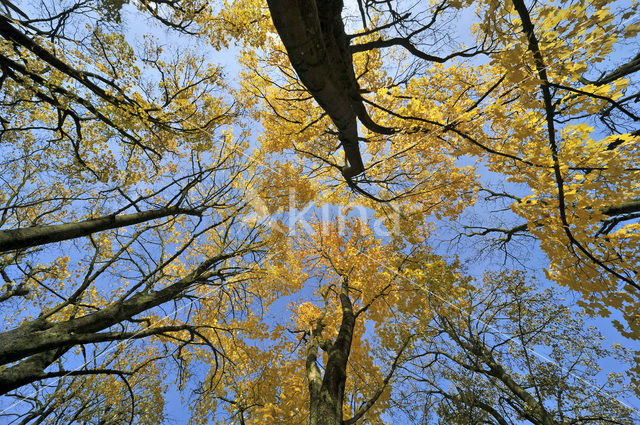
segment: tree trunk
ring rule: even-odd
[[[352,303],[348,295],[348,281],[344,276],[340,297],[342,312],[342,319],[338,335],[334,343],[327,348],[328,359],[325,368],[324,376],[322,378],[316,362],[316,357],[318,345],[316,337],[313,339],[307,352],[307,375],[310,392],[310,425],[343,425],[343,404],[346,376],[347,363],[350,351],[355,321]]]

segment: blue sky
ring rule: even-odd
[[[185,37],[162,28],[154,24],[147,18],[142,18],[133,6],[126,5],[123,13],[124,21],[123,28],[130,43],[134,46],[140,42],[142,33],[149,32],[170,50],[173,49],[178,51],[186,47],[194,47],[200,52],[206,51],[207,58],[213,63],[224,65],[230,82],[237,84],[239,69],[233,48],[230,52],[217,52],[202,41],[189,40]],[[505,266],[512,267],[519,267],[518,262],[508,258],[505,264],[503,255],[499,252],[491,252],[477,257],[477,240],[463,238],[459,242],[448,246],[444,243],[438,246],[443,254],[460,253],[466,262],[468,270],[472,275],[477,276],[488,269],[500,269]],[[182,394],[170,387],[167,397],[167,423],[186,423],[189,413],[182,401]],[[535,242],[527,242],[520,252],[520,256],[525,256],[526,263],[540,279],[543,279],[542,269],[548,261],[540,251]],[[608,342],[617,342],[628,343],[619,336],[607,319],[593,319],[590,323],[598,327],[607,338]],[[442,222],[438,224],[438,232],[434,240],[439,239],[444,242],[456,235],[447,230],[449,223]],[[496,213],[479,206],[468,213],[482,219],[488,217],[495,218]],[[490,182],[503,183],[502,177],[489,172],[480,165],[479,169],[484,180]],[[467,29],[470,18],[465,16],[464,20],[458,21],[460,28]],[[627,402],[640,410],[640,403],[636,398]],[[314,213],[318,214],[318,209],[310,208],[308,217]],[[515,188],[516,193],[523,188]],[[354,11],[352,3],[349,7]],[[614,370],[610,365],[604,365]],[[255,139],[251,142],[255,145]],[[256,125],[255,129],[260,130]]]

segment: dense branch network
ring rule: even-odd
[[[406,12],[387,2],[358,1],[363,31],[345,36],[341,2],[306,3],[302,6],[274,1],[269,5],[276,29],[301,82],[336,125],[350,165],[357,163],[358,174],[368,167],[368,175],[354,182],[345,174],[347,182],[354,191],[376,202],[409,203],[429,192],[429,178],[432,185],[440,183],[428,172],[411,172],[412,166],[401,164],[400,157],[410,161],[411,152],[431,149],[431,154],[449,148],[448,154],[456,158],[470,154],[489,164],[492,171],[501,172],[529,185],[538,199],[536,205],[553,211],[533,212],[531,197],[510,207],[528,221],[507,230],[494,225],[468,227],[473,235],[504,234],[506,243],[515,235],[532,230],[534,236],[543,240],[546,232],[554,233],[551,217],[557,216],[564,237],[563,248],[576,262],[584,259],[612,278],[637,289],[635,272],[610,241],[615,229],[634,229],[639,211],[638,196],[629,185],[638,168],[631,144],[637,139],[639,129],[628,127],[640,119],[632,104],[638,95],[633,83],[623,97],[615,91],[640,69],[637,53],[616,68],[591,80],[583,76],[591,70],[580,65],[576,79],[563,65],[552,63],[557,51],[590,65],[602,59],[588,56],[594,48],[575,47],[575,54],[545,32],[551,32],[543,18],[552,15],[551,6],[530,7],[522,1],[479,7],[477,13],[514,15],[519,20],[478,24],[476,31],[479,45],[440,55],[429,53],[428,46],[437,49],[446,36],[438,37],[443,22],[464,6],[441,2],[421,11],[415,4]],[[588,155],[581,152],[574,137],[591,117],[599,119],[612,134],[603,138],[604,147]],[[379,61],[385,50],[396,52],[404,49],[417,65],[407,66],[407,74],[398,73],[396,82],[387,76],[388,69],[374,71],[368,68],[368,58]],[[598,18],[625,37],[633,37],[635,30],[624,30],[623,24],[611,24],[613,18],[580,9],[586,21],[581,24],[596,37],[605,38],[598,28]],[[357,147],[356,117],[372,134],[367,140],[374,161],[366,168]],[[471,57],[481,62],[477,68],[443,77],[438,64]],[[592,212],[589,224],[577,224],[582,217],[574,199],[583,182],[602,182],[602,194],[592,185],[584,185],[584,208]],[[519,120],[510,110],[513,106],[528,118],[527,129],[510,129],[506,116]],[[616,183],[613,173],[624,173],[626,185],[614,202],[606,195]],[[452,98],[429,87],[435,79],[440,79],[440,90],[446,92],[448,83],[459,91]],[[320,154],[296,145],[296,151],[334,166]],[[355,79],[356,55],[365,55],[363,73]],[[542,188],[539,175],[554,175],[553,188]],[[384,131],[367,124],[369,119],[384,119]],[[499,78],[482,81],[493,63]],[[365,182],[380,188],[376,193],[359,187]],[[386,153],[402,143],[411,145],[385,157]],[[515,136],[525,155],[508,142]],[[418,69],[428,71],[433,77],[421,79]],[[361,89],[359,77],[375,87]],[[483,190],[476,181],[468,191]],[[514,58],[522,62],[511,67],[508,62]],[[634,12],[622,10],[623,20]],[[606,41],[607,46],[617,38],[612,34]],[[599,164],[595,156],[600,156],[608,165]],[[442,143],[439,151],[429,144]],[[377,147],[389,142],[392,149]],[[526,73],[527,61],[534,73]],[[569,32],[579,39],[581,32]],[[419,101],[431,105],[420,108]],[[487,56],[494,62],[482,63]],[[616,256],[622,260],[618,263],[611,259]]]

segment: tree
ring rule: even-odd
[[[493,423],[502,425],[520,423],[545,424],[579,423],[610,424],[635,423],[634,410],[623,401],[636,389],[624,376],[624,371],[603,373],[601,365],[616,359],[626,364],[633,363],[631,352],[618,345],[608,348],[603,343],[604,338],[595,327],[585,326],[584,315],[576,314],[560,300],[557,291],[549,289],[542,291],[527,281],[523,273],[504,272],[486,275],[481,284],[466,293],[463,307],[443,315],[436,315],[428,327],[428,337],[417,338],[398,374],[397,380],[406,384],[401,390],[395,392],[397,405],[416,423]],[[417,404],[423,407],[416,411]]]
[[[420,350],[442,350],[430,341],[467,338],[460,311],[473,304],[471,281],[456,262],[437,256],[428,244],[434,227],[426,218],[457,218],[483,193],[512,203],[514,213],[528,222],[512,228],[485,227],[468,231],[517,235],[525,230],[538,237],[554,264],[572,265],[581,254],[591,261],[549,276],[592,294],[588,273],[610,279],[601,308],[635,306],[634,293],[618,291],[616,278],[633,278],[634,238],[615,229],[633,230],[636,210],[632,138],[616,114],[632,119],[633,86],[623,87],[618,78],[636,70],[635,59],[601,79],[583,71],[577,80],[554,80],[605,57],[616,38],[633,41],[635,27],[610,24],[615,12],[537,4],[531,12],[518,3],[482,2],[477,46],[427,54],[430,44],[448,47],[443,22],[471,8],[470,2],[443,2],[410,12],[388,2],[359,2],[362,31],[347,34],[356,24],[341,17],[342,2],[239,2],[86,0],[41,2],[36,8],[0,0],[0,148],[1,156],[0,275],[5,282],[0,300],[6,320],[0,332],[0,387],[14,405],[0,414],[14,423],[156,423],[163,420],[163,390],[168,385],[194,389],[192,422],[381,423],[404,407],[396,397],[407,386],[439,403],[442,419],[456,416],[446,410],[452,400],[472,416],[556,420],[546,398],[530,395],[539,405],[518,402],[530,389],[520,378],[523,366],[537,367],[537,375],[569,387],[573,397],[589,397],[591,411],[601,407],[607,418],[624,422],[629,412],[575,386],[569,378],[532,363],[487,356],[475,342],[469,355],[522,388],[497,386],[513,402],[504,410],[476,386],[467,385],[464,393],[432,393],[449,375],[436,368],[416,376]],[[309,234],[252,215],[248,204],[259,207],[257,213],[291,214],[309,204],[338,206],[349,216],[354,194],[396,233],[381,237],[367,220],[350,220],[343,233],[340,221],[319,220]],[[617,134],[593,146],[579,138],[589,132],[573,123],[556,150],[540,124],[564,116],[577,122],[605,111],[605,121]],[[506,178],[529,186],[535,195],[493,190],[462,159],[471,154]],[[234,87],[209,57],[233,44],[241,47],[241,83]],[[165,32],[136,39],[125,28],[131,16]],[[605,38],[597,47],[576,43],[571,71],[559,61],[571,41]],[[589,190],[582,198],[565,189],[569,176]],[[248,114],[261,122],[263,131],[253,143]],[[535,70],[535,80],[521,82],[520,61]],[[574,33],[563,24],[583,22],[585,33]],[[617,258],[602,260],[613,243],[621,251]],[[582,347],[585,339],[578,331],[567,339]],[[547,93],[561,100],[549,114]],[[415,378],[434,381],[432,388],[419,387]],[[562,414],[584,421],[585,415],[574,410]],[[555,45],[553,31],[570,32]],[[170,52],[158,37],[178,46]],[[497,416],[478,405],[492,403]],[[556,312],[562,323],[569,323],[564,310]],[[600,234],[585,231],[604,225]],[[524,325],[525,316],[510,315]],[[630,320],[636,310],[623,310]]]
[[[461,280],[451,268],[422,242],[406,248],[404,253],[402,241],[382,242],[365,221],[354,219],[346,222],[315,222],[311,232],[283,238],[271,247],[278,252],[265,265],[262,282],[265,314],[250,321],[237,336],[234,346],[225,348],[230,363],[238,366],[225,371],[220,380],[207,382],[197,406],[195,421],[205,423],[214,410],[219,423],[293,423],[332,424],[377,423],[388,409],[392,377],[404,352],[411,343],[413,329],[397,318],[404,313],[429,317],[433,312],[422,303],[426,292],[441,295],[443,305],[463,290],[458,284]],[[375,356],[375,348],[382,340],[391,358]],[[292,300],[283,313],[280,298],[284,296]]]
[[[314,223],[312,233],[295,235],[276,248],[283,250],[265,270],[264,293],[286,288],[287,309],[279,302],[266,303],[262,324],[243,326],[234,347],[225,350],[236,367],[226,371],[218,381],[208,383],[198,402],[197,421],[205,424],[214,410],[218,423],[321,424],[396,423],[467,423],[509,424],[514,423],[634,423],[634,411],[615,398],[629,396],[634,388],[622,373],[599,376],[600,366],[615,355],[626,365],[634,361],[631,352],[620,347],[606,349],[597,330],[585,327],[581,317],[561,303],[556,291],[536,289],[523,273],[494,273],[476,281],[464,276],[457,264],[447,264],[422,242],[411,245],[377,239],[368,223],[355,219],[343,224]]]
[[[430,215],[455,219],[475,201],[484,209],[510,208],[512,227],[490,220],[480,223],[461,223],[461,232],[476,236],[498,235],[505,243],[523,234],[533,235],[549,258],[548,277],[583,294],[582,303],[593,312],[606,316],[613,310],[622,311],[626,324],[615,322],[623,335],[638,338],[637,221],[639,209],[637,141],[638,129],[634,127],[640,116],[633,103],[639,92],[633,77],[639,69],[637,53],[626,48],[637,45],[638,24],[629,19],[637,14],[638,2],[562,2],[557,4],[513,2],[440,2],[424,4],[359,1],[359,20],[341,17],[342,3],[306,1],[291,7],[288,1],[268,2],[282,45],[271,39],[263,50],[248,49],[243,59],[247,71],[246,92],[261,100],[254,113],[266,129],[261,147],[265,155],[291,152],[306,163],[309,187],[333,185],[333,196],[349,196],[343,177],[334,170],[346,171],[336,150],[342,143],[348,162],[359,170],[353,128],[356,116],[366,128],[357,140],[366,143],[364,173],[357,177],[346,174],[346,186],[367,197],[362,203],[382,213],[402,208],[410,221],[418,222]],[[476,44],[465,48],[456,39],[456,27],[447,25],[455,19],[467,19],[475,12],[470,38]],[[468,161],[468,157],[510,182],[504,190],[491,187]],[[351,104],[345,113],[337,109]]]
[[[289,59],[301,80],[338,129],[338,137],[345,151],[348,164],[342,168],[342,172],[349,183],[354,176],[362,173],[364,169],[358,145],[357,118],[370,130],[384,134],[393,134],[393,129],[381,127],[372,121],[364,105],[354,71],[352,58],[341,15],[343,5],[342,1],[330,1],[322,2],[310,1],[300,2],[275,0],[268,3],[273,22],[287,49]]]
[[[164,416],[162,390],[173,368],[180,383],[188,379],[189,365],[196,361],[223,362],[222,344],[251,297],[248,271],[261,256],[263,231],[240,223],[250,212],[243,195],[250,184],[244,135],[232,136],[238,115],[228,94],[221,69],[186,45],[178,52],[168,52],[148,33],[142,46],[130,43],[110,8],[101,9],[102,1],[44,2],[33,8],[2,1],[0,20],[0,118],[0,171],[3,184],[0,191],[0,274],[4,283],[0,297],[4,319],[0,334],[0,394],[7,395],[11,407],[2,411],[3,419],[18,423],[49,421],[88,423],[156,423]],[[171,15],[151,14],[165,26],[184,31],[179,7]],[[195,361],[189,353],[192,345],[207,347]],[[205,319],[193,320],[197,309],[208,313]],[[110,20],[102,20],[104,10]]]

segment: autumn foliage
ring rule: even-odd
[[[415,423],[635,423],[639,413],[628,400],[639,382],[640,298],[640,154],[639,1],[412,1],[267,0],[209,1],[45,0],[28,5],[0,0],[0,303],[4,320],[0,332],[0,416],[12,423],[156,423],[173,419],[164,407],[168,390],[181,391],[190,423],[350,424]],[[612,323],[620,343],[608,349],[588,323]],[[613,357],[623,364],[604,378],[598,368]]]

